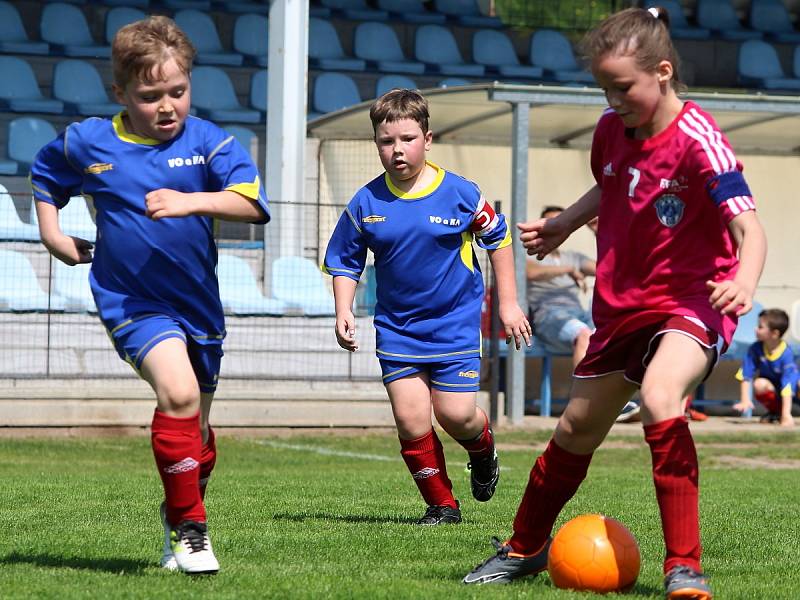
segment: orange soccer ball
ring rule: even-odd
[[[632,587],[638,576],[641,562],[638,544],[631,532],[620,521],[601,515],[592,514],[576,517],[563,525],[553,540],[548,555],[548,572],[556,587],[603,593],[626,590]]]

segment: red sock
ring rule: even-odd
[[[769,413],[778,414],[782,412],[782,408],[781,404],[778,400],[778,394],[772,390],[771,391],[763,392],[755,395],[756,400],[760,402],[766,408]]]
[[[444,455],[441,443],[434,430],[419,438],[412,440],[406,440],[400,439],[401,449],[401,454],[419,489],[426,503],[430,506],[448,506],[452,508],[457,508],[457,504],[452,494],[452,484],[447,475]]]
[[[699,525],[698,459],[687,421],[683,416],[644,426],[645,438],[651,450],[656,495],[660,510],[666,550],[664,569],[665,574],[676,565],[685,565],[697,571],[701,571],[700,562],[701,549]]]
[[[529,481],[514,521],[514,532],[509,542],[516,552],[527,555],[538,552],[546,542],[558,515],[564,506],[575,493],[585,477],[593,454],[582,455],[574,454],[561,448],[551,439],[545,451],[536,461],[531,471]]]
[[[494,451],[494,440],[492,432],[489,426],[489,421],[484,413],[485,424],[483,428],[477,436],[469,440],[456,440],[461,446],[465,448],[471,457],[477,457],[493,453]]]
[[[209,478],[214,468],[216,460],[216,452],[215,435],[213,429],[209,427],[207,442],[201,446],[200,461],[199,484],[201,499],[204,499]]]
[[[202,441],[198,414],[192,417],[185,418],[171,417],[156,409],[153,416],[151,440],[156,463],[165,490],[167,519],[170,524],[176,525],[185,520],[206,522],[206,515],[199,489],[199,470]]]

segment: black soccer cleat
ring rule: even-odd
[[[431,526],[446,524],[457,524],[462,521],[461,512],[459,507],[454,508],[447,506],[432,505],[427,507],[425,514],[415,524]]]
[[[471,470],[471,489],[473,497],[480,502],[485,502],[489,500],[493,497],[499,478],[500,472],[498,458],[496,450],[493,445],[491,454],[488,454],[474,458],[467,464],[467,469]]]
[[[665,592],[667,600],[711,600],[713,595],[706,576],[703,573],[695,571],[689,567],[684,565],[679,565],[672,568],[666,576],[664,580]]]
[[[510,545],[502,542],[494,536],[492,542],[496,549],[496,554],[477,566],[463,578],[462,582],[466,584],[506,584],[525,576],[534,576],[547,569],[548,552],[552,540],[550,537],[540,551],[534,554],[527,556],[515,553]]]

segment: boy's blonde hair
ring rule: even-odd
[[[429,113],[427,101],[423,95],[416,90],[395,88],[387,92],[375,101],[369,110],[374,133],[382,122],[394,122],[405,119],[410,119],[416,121],[425,135],[428,131],[429,123]]]
[[[123,89],[134,78],[147,83],[152,83],[161,76],[161,66],[173,57],[183,73],[190,74],[196,51],[188,36],[167,16],[152,16],[122,27],[115,35],[112,45],[112,64],[114,83]]]
[[[581,44],[581,48],[585,57],[591,61],[610,54],[616,54],[634,57],[639,68],[648,72],[655,72],[660,62],[666,60],[672,64],[673,72],[671,83],[676,92],[684,91],[686,86],[681,82],[679,75],[680,59],[669,34],[669,16],[667,10],[658,6],[649,9],[637,8],[627,8],[608,17],[595,28],[586,34]]]

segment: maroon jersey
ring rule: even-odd
[[[686,102],[680,114],[663,132],[644,140],[637,140],[612,110],[607,110],[600,119],[594,135],[591,156],[591,169],[602,192],[599,213],[597,272],[593,303],[593,318],[598,330],[591,341],[595,347],[603,347],[610,338],[625,334],[671,315],[683,315],[697,318],[729,342],[736,327],[736,316],[723,316],[711,307],[706,282],[733,279],[738,267],[737,248],[727,226],[736,215],[755,208],[750,192],[741,174],[742,166],[736,159],[727,140],[711,117],[692,102]]]

